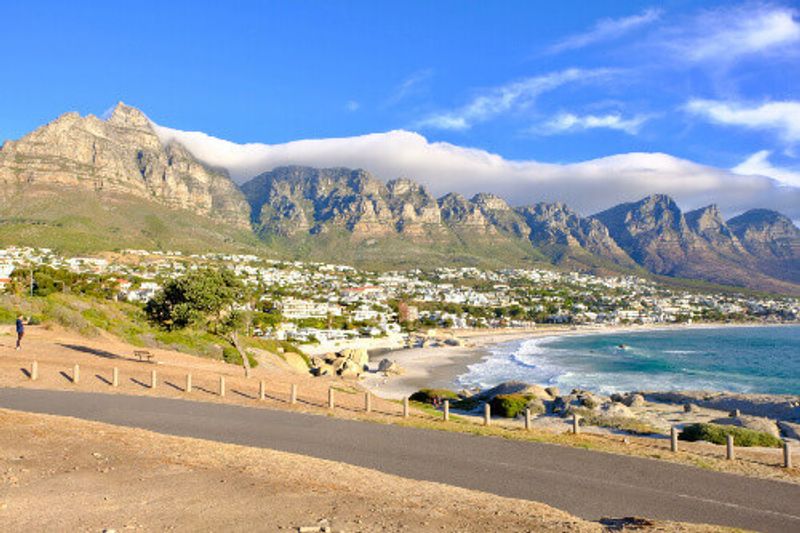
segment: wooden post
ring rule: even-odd
[[[220,376],[219,381],[219,396],[221,397],[225,397],[225,378],[224,376]]]
[[[112,370],[112,387],[118,387],[119,385],[119,371],[118,367],[114,367]]]
[[[491,423],[491,407],[489,403],[488,402],[484,404],[484,412],[483,425],[488,427]]]
[[[784,466],[786,468],[792,468],[792,461],[790,445],[788,440],[784,440],[783,444]]]
[[[671,452],[678,452],[678,432],[676,427],[672,426],[670,430],[670,446]]]
[[[450,405],[449,400],[444,400],[443,405],[443,420],[445,421],[449,421],[449,413]]]
[[[734,439],[733,435],[726,435],[726,460],[734,460],[735,458],[734,443]]]
[[[151,370],[151,378],[150,387],[151,389],[155,389],[157,385],[157,374],[155,370]]]
[[[334,409],[335,407],[334,389],[331,387],[329,387],[328,396],[328,408],[330,409]]]
[[[292,384],[291,386],[290,397],[290,404],[295,405],[297,402],[297,397],[298,389],[296,384]]]
[[[579,434],[580,430],[579,425],[579,418],[577,414],[573,412],[572,429],[573,434]]]
[[[38,361],[34,360],[31,365],[30,378],[31,381],[35,381],[38,377]]]
[[[191,373],[187,373],[186,378],[185,392],[187,393],[191,393],[192,391],[192,375]]]
[[[264,380],[260,380],[259,383],[259,400],[264,401],[266,396],[265,385],[265,384]]]
[[[364,395],[365,403],[365,412],[370,414],[372,409],[371,404],[371,394],[368,390]]]
[[[404,397],[403,400],[403,418],[408,418],[409,416],[409,397]]]
[[[75,384],[79,383],[80,377],[80,372],[79,365],[75,363],[73,370],[72,382]]]
[[[531,412],[529,408],[526,408],[525,410],[524,427],[527,432],[531,429]]]

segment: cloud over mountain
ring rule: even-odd
[[[400,130],[352,137],[304,140],[272,145],[255,143],[239,144],[215,138],[201,132],[188,132],[157,126],[156,130],[163,143],[174,139],[207,164],[228,169],[234,179],[240,183],[262,172],[284,165],[305,165],[317,167],[341,166],[366,169],[385,180],[403,176],[412,177],[438,195],[454,190],[468,196],[480,192],[491,192],[502,196],[515,205],[542,201],[563,201],[585,214],[593,213],[620,202],[633,201],[652,193],[670,194],[687,210],[716,202],[727,216],[755,207],[767,207],[784,212],[794,219],[800,219],[800,188],[785,185],[770,177],[745,175],[696,163],[661,153],[626,153],[570,164],[545,163],[531,160],[514,161],[480,149],[464,147],[444,142],[430,142],[421,134]]]

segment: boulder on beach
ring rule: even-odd
[[[516,381],[510,381],[499,384],[482,392],[478,395],[479,400],[490,401],[495,397],[499,395],[519,394],[534,397],[542,400],[549,401],[555,399],[546,390],[544,387],[537,385]]]
[[[357,365],[363,369],[367,366],[369,362],[369,358],[367,350],[364,348],[348,348],[339,352],[338,356],[352,361]]]
[[[378,367],[378,371],[388,375],[389,374],[393,374],[398,375],[403,373],[404,369],[395,361],[384,358],[379,363]]]
[[[628,407],[634,408],[638,408],[643,407],[646,403],[644,396],[642,394],[638,394],[629,394],[623,399],[622,403]]]
[[[796,440],[800,441],[800,424],[783,421],[778,421],[777,423],[780,429],[782,434],[787,438]]]
[[[727,425],[746,428],[763,433],[769,434],[775,437],[780,437],[780,430],[777,424],[773,421],[769,419],[761,417],[749,416],[745,416],[719,418],[711,421],[712,423],[720,425]]]
[[[620,402],[610,402],[602,405],[600,409],[603,415],[609,417],[619,417],[630,418],[634,416],[632,412],[629,407]]]
[[[368,363],[368,355],[366,350],[362,348],[355,349],[346,349],[336,353],[330,352],[320,356],[312,356],[309,360],[310,371],[314,376],[336,375],[344,377],[357,377],[361,375],[365,369]]]

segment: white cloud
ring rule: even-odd
[[[357,111],[360,107],[360,103],[354,100],[349,100],[345,105],[345,109],[348,111],[353,112]]]
[[[785,185],[793,187],[800,187],[800,170],[788,169],[776,167],[769,161],[770,151],[766,150],[762,150],[757,152],[731,170],[735,173],[743,175],[766,176],[774,179]]]
[[[601,128],[624,131],[629,134],[636,135],[641,127],[650,117],[643,115],[639,115],[626,119],[619,114],[593,115],[585,115],[581,116],[570,113],[561,113],[532,131],[542,134],[555,134]]]
[[[419,90],[423,84],[433,76],[433,69],[428,68],[414,72],[400,83],[394,90],[386,101],[386,105],[391,106],[397,104]]]
[[[724,8],[705,11],[686,25],[668,31],[663,35],[662,45],[670,49],[682,60],[693,62],[731,62],[743,56],[785,49],[800,42],[800,23],[794,19],[797,15],[796,10],[778,6],[749,3],[735,8]]]
[[[163,142],[177,140],[197,157],[211,165],[227,168],[236,181],[240,183],[261,172],[283,165],[306,165],[318,167],[340,166],[366,169],[385,180],[406,175],[424,184],[436,195],[454,191],[469,195],[479,192],[493,192],[518,205],[544,201],[563,201],[584,214],[596,212],[622,201],[634,201],[653,193],[668,193],[687,209],[717,203],[728,216],[757,206],[780,210],[795,219],[800,219],[800,188],[782,186],[774,180],[761,176],[743,176],[729,171],[702,165],[661,153],[627,153],[571,164],[558,164],[508,160],[487,151],[440,142],[430,142],[422,135],[402,130],[351,137],[295,141],[278,145],[256,144],[241,145],[218,139],[199,132],[187,132],[156,126],[156,130]]]
[[[635,29],[654,22],[661,17],[662,11],[658,9],[648,9],[640,14],[616,19],[601,19],[587,32],[569,36],[549,47],[548,53],[559,53],[568,50],[581,48],[599,42],[618,38]]]
[[[785,142],[792,143],[800,141],[800,102],[794,101],[770,102],[755,106],[748,107],[740,103],[700,99],[693,99],[688,102],[685,107],[688,112],[705,117],[713,123],[738,126],[752,129],[776,131]]]
[[[590,81],[607,76],[615,72],[609,69],[594,69],[588,70],[573,68],[528,78],[492,88],[474,98],[465,105],[455,110],[432,114],[417,123],[416,127],[455,130],[467,130],[475,124],[512,111],[523,110],[531,106],[541,94],[569,83]]]

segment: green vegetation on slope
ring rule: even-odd
[[[12,245],[50,248],[67,253],[82,253],[130,248],[176,250],[187,252],[236,251],[250,253],[263,249],[263,244],[246,228],[236,228],[182,209],[172,209],[157,203],[123,195],[96,192],[74,191],[59,187],[29,186],[25,191],[5,198],[0,209],[0,247]]]

